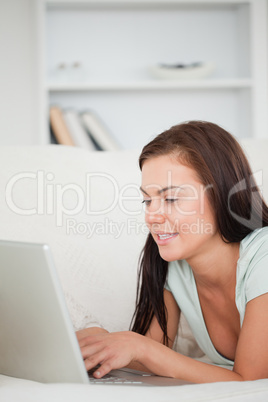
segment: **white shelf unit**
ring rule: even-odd
[[[80,112],[88,109],[95,110],[124,148],[140,148],[152,137],[172,125],[182,121],[194,119],[210,120],[223,126],[238,137],[260,137],[268,135],[267,119],[267,0],[135,0],[78,0],[46,0],[46,59],[47,81],[45,86],[49,104],[58,104],[64,108],[74,108]],[[184,63],[198,61],[213,61],[216,67],[212,76],[201,80],[168,80],[152,79],[147,68],[158,63]],[[80,64],[79,68],[72,67],[76,63]]]
[[[67,83],[63,84],[50,82],[48,86],[48,91],[53,92],[62,91],[60,92],[68,91],[87,91],[126,91],[131,90],[131,91],[168,89],[169,90],[190,89],[188,90],[199,89],[204,89],[208,88],[215,89],[226,88],[224,89],[247,88],[252,88],[252,81],[249,79],[229,79],[224,80],[186,80],[180,81],[176,80],[164,81],[137,81],[135,82],[131,81],[122,83],[118,82],[110,83],[112,82],[86,83]]]

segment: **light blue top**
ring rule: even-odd
[[[244,319],[245,311],[247,302],[265,293],[268,293],[268,227],[253,231],[240,242],[239,259],[237,265],[235,302],[240,316],[240,321],[241,327]],[[199,300],[195,281],[193,273],[188,263],[184,260],[170,262],[169,265],[167,279],[165,287],[167,290],[171,291],[189,325],[198,344],[205,354],[211,359],[213,363],[221,365],[233,365],[233,361],[226,358],[217,352],[209,336],[204,320]]]

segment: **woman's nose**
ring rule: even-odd
[[[145,219],[147,223],[151,225],[155,223],[160,224],[165,222],[165,218],[164,214],[156,213],[147,213]]]
[[[165,220],[165,215],[164,206],[162,202],[152,202],[150,206],[146,211],[145,219],[147,223],[151,224],[156,223],[163,223]]]

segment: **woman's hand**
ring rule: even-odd
[[[142,357],[144,345],[147,342],[145,337],[136,333],[128,331],[129,332],[105,333],[104,332],[80,338],[79,343],[81,351],[87,371],[100,364],[100,367],[94,372],[94,376],[98,378],[102,377],[113,369],[116,369],[124,367],[135,361],[140,361]]]
[[[88,337],[86,336],[94,335],[102,333],[108,333],[108,331],[101,327],[89,327],[91,328],[87,328],[77,331],[76,334],[78,341],[83,340],[81,339]]]

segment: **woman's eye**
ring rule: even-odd
[[[178,198],[167,198],[164,200],[168,203],[170,203],[170,204],[175,202],[178,201]]]
[[[147,199],[146,199],[141,202],[147,206],[149,206],[151,202],[151,200]]]

